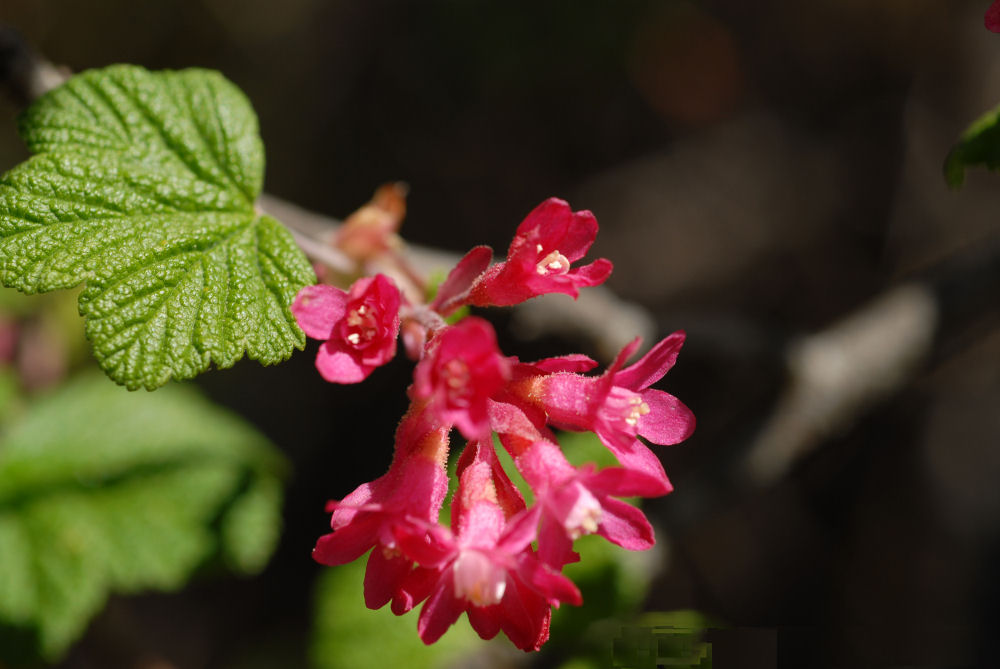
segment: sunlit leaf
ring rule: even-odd
[[[310,266],[288,232],[276,220],[258,212],[254,203],[262,188],[264,158],[256,118],[245,96],[219,73],[197,69],[153,73],[138,67],[122,65],[84,72],[39,99],[21,118],[21,133],[35,156],[0,177],[0,282],[30,293],[84,285],[78,304],[97,359],[110,377],[131,389],[160,387],[171,378],[191,378],[214,364],[228,368],[245,355],[269,365],[285,359],[306,341],[288,308],[299,288],[316,280]]]

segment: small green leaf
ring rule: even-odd
[[[261,569],[275,546],[280,525],[281,490],[278,474],[284,467],[283,460],[257,431],[199,397],[190,387],[170,386],[154,396],[129,393],[94,375],[74,382],[31,408],[0,442],[0,638],[12,630],[35,630],[35,655],[55,660],[80,633],[111,592],[131,592],[147,589],[173,590],[183,585],[198,567],[219,560],[237,572],[252,573]],[[0,663],[25,650],[0,645]]]
[[[316,280],[311,267],[283,225],[255,210],[254,201],[261,191],[264,158],[255,115],[244,95],[218,73],[197,69],[153,73],[138,67],[123,65],[84,72],[38,100],[21,118],[21,134],[36,156],[0,177],[0,282],[29,293],[86,285],[78,302],[97,359],[110,377],[131,389],[160,387],[171,378],[191,378],[214,364],[229,368],[245,354],[267,365],[282,361],[306,342],[288,307],[301,287]]]
[[[956,188],[963,184],[966,166],[983,165],[992,170],[1000,169],[1000,105],[998,107],[988,112],[972,123],[949,153],[944,163],[944,176],[949,186]]]

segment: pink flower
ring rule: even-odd
[[[364,380],[375,368],[389,362],[395,355],[399,323],[400,293],[388,277],[380,275],[358,279],[347,292],[328,285],[307,286],[300,290],[291,308],[299,325],[309,337],[325,340],[318,352],[316,363],[317,369],[326,380],[336,383],[355,383]]]
[[[534,393],[553,426],[576,430],[594,431],[625,467],[645,472],[662,480],[662,495],[672,489],[657,457],[636,438],[641,436],[656,444],[664,445],[677,443],[689,437],[695,426],[695,416],[678,399],[667,393],[649,387],[663,376],[674,364],[685,337],[683,332],[676,332],[660,342],[636,363],[624,369],[623,365],[639,346],[638,339],[626,346],[605,373],[598,377],[586,377],[570,373],[557,373],[537,378]]]
[[[1000,0],[995,0],[987,10],[984,19],[985,25],[988,30],[996,33],[1000,33]]]
[[[487,321],[474,317],[467,317],[455,325],[442,330],[431,340],[428,352],[415,368],[413,391],[416,398],[429,402],[429,408],[437,414],[443,422],[454,424],[469,440],[489,434],[487,403],[490,397],[503,386],[510,374],[509,363],[499,350],[493,328]]]
[[[589,211],[572,212],[566,201],[551,197],[534,209],[519,226],[508,251],[507,259],[488,268],[474,281],[463,299],[464,303],[480,306],[510,306],[545,293],[564,293],[577,298],[579,288],[597,285],[605,281],[612,271],[612,263],[604,258],[578,268],[571,268],[572,263],[583,257],[595,239],[598,228],[597,221]],[[467,282],[471,270],[481,267],[483,253],[480,247],[473,250],[456,268],[464,281],[454,280],[449,287],[450,309],[459,303],[453,299],[462,292],[456,286]]]
[[[566,459],[558,445],[535,428],[518,407],[493,401],[491,405],[491,421],[499,436],[501,442],[511,455],[519,471],[532,489],[541,518],[541,528],[538,534],[538,552],[543,562],[557,568],[578,558],[572,551],[572,542],[580,536],[595,533],[628,550],[646,550],[654,544],[653,530],[644,514],[637,508],[614,498],[636,496],[651,497],[663,494],[661,478],[655,473],[615,467],[597,471],[592,464],[577,469]]]
[[[425,533],[428,523],[435,523],[447,492],[447,472],[445,467],[448,447],[448,428],[434,423],[426,411],[419,407],[412,407],[397,429],[397,446],[393,462],[388,472],[371,483],[365,483],[339,502],[329,502],[327,509],[332,512],[331,525],[333,532],[319,538],[313,552],[314,560],[330,566],[351,562],[373,548],[368,562],[365,580],[365,601],[368,608],[377,609],[389,602],[396,594],[403,580],[413,568],[413,561],[399,550],[397,538],[400,534],[412,535]]]
[[[459,463],[459,487],[453,506],[454,535],[441,526],[427,538],[419,535],[401,538],[400,546],[422,566],[410,574],[401,588],[401,604],[394,603],[394,611],[401,613],[426,599],[418,621],[418,633],[425,644],[433,643],[465,612],[480,637],[490,639],[502,630],[518,648],[527,651],[536,650],[547,640],[552,606],[564,601],[576,604],[581,602],[579,591],[569,579],[541,563],[531,550],[530,543],[534,539],[537,514],[522,513],[508,520],[497,498],[494,476],[498,470],[489,442],[474,441],[468,445]]]

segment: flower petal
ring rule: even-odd
[[[492,259],[493,251],[489,246],[477,246],[468,252],[456,265],[450,272],[445,280],[440,286],[434,300],[431,304],[430,308],[446,316],[462,304],[462,299],[467,296],[469,290],[476,279],[486,271]]]
[[[495,605],[482,607],[469,607],[467,612],[470,624],[480,637],[486,640],[492,639],[498,634],[501,629],[501,616],[503,612],[499,604]]]
[[[410,610],[429,596],[441,577],[441,570],[419,567],[410,572],[394,595],[391,608],[395,615],[402,615]]]
[[[438,640],[459,617],[466,607],[464,600],[458,600],[455,596],[453,583],[449,572],[440,580],[441,586],[430,597],[423,606],[418,621],[418,633],[422,641],[429,646]]]
[[[590,489],[594,491],[617,497],[654,497],[663,495],[672,491],[672,486],[664,477],[622,467],[609,467],[592,474],[586,474],[581,477],[582,482]]]
[[[529,363],[522,363],[521,367],[528,367],[543,373],[553,373],[560,372],[581,373],[589,371],[597,366],[598,362],[585,355],[579,354],[572,354],[570,355],[548,358]]]
[[[354,561],[374,546],[377,541],[377,533],[383,521],[382,514],[376,513],[356,516],[351,523],[331,533],[321,536],[318,540],[312,554],[316,561],[330,566],[344,564]]]
[[[334,383],[349,384],[363,381],[375,368],[364,365],[355,358],[354,352],[346,349],[337,340],[329,340],[320,346],[317,356],[316,366],[322,377],[326,380]]]
[[[555,569],[537,559],[535,555],[525,554],[520,564],[518,575],[532,588],[544,596],[551,605],[558,606],[562,601],[578,607],[582,602],[582,595],[574,583],[567,577]]]
[[[614,375],[614,384],[631,390],[638,391],[648,387],[661,378],[673,367],[685,339],[685,332],[677,331],[662,340],[658,343],[637,362]]]
[[[603,513],[598,529],[598,533],[613,543],[629,550],[646,550],[652,547],[655,541],[653,530],[647,518],[639,509],[619,500],[611,498],[606,498],[601,501]]]
[[[659,458],[637,438],[615,431],[609,432],[599,429],[597,433],[602,442],[610,449],[623,467],[640,472],[650,477],[662,481],[663,491],[659,494],[665,494],[672,489]]]
[[[538,650],[548,638],[551,618],[551,609],[546,599],[532,590],[515,577],[511,577],[509,586],[503,599],[499,605],[503,612],[501,619],[501,628],[515,646],[526,652]]]
[[[323,284],[302,287],[290,308],[299,326],[311,338],[323,340],[329,339],[334,324],[343,317],[347,298],[347,293],[335,287]]]
[[[694,414],[682,403],[675,397],[665,392],[653,389],[648,389],[641,394],[644,403],[649,407],[650,411],[639,417],[638,430],[639,434],[653,443],[661,445],[672,445],[686,440],[694,432],[696,421]]]
[[[400,555],[387,557],[384,551],[377,547],[370,553],[364,578],[364,597],[366,605],[369,609],[377,610],[382,607],[392,599],[403,582],[404,578],[411,572],[413,565],[412,561]]]

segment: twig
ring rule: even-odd
[[[600,355],[609,360],[635,336],[641,336],[648,346],[656,334],[656,325],[648,311],[638,305],[624,301],[604,286],[585,289],[576,301],[564,295],[546,295],[521,304],[514,311],[513,325],[524,339],[553,334],[573,338],[583,338],[593,343]],[[263,194],[258,201],[259,207],[284,223],[293,233],[306,253],[338,270],[350,261],[327,244],[340,225],[340,221],[309,211],[269,194]],[[425,276],[450,270],[461,259],[458,254],[421,246],[407,245],[404,252],[409,265]],[[393,273],[395,268],[388,266],[378,268],[388,273]],[[321,250],[326,248],[334,254],[326,258],[319,254],[328,252]]]
[[[587,288],[575,302],[561,295],[550,295],[534,299],[516,308],[514,323],[525,337],[553,334],[576,338],[581,336],[591,341],[603,357],[609,359],[634,336],[642,336],[648,346],[656,332],[655,324],[650,314],[640,306],[623,301],[606,288]],[[17,104],[26,105],[47,91],[63,83],[70,75],[69,70],[53,65],[32,49],[17,32],[0,24],[0,87],[5,88]],[[258,208],[286,225],[306,255],[338,272],[349,274],[354,270],[354,263],[329,243],[340,224],[339,220],[309,211],[272,195],[262,194],[258,201]],[[426,276],[441,271],[448,271],[460,259],[457,254],[419,246],[407,246],[403,252],[405,264]],[[396,272],[399,268],[385,267],[387,273]]]
[[[64,82],[70,75],[68,70],[56,66],[46,60],[33,50],[17,31],[0,23],[0,85],[16,103],[23,106]]]
[[[752,486],[765,486],[777,482],[802,455],[812,450],[835,431],[852,422],[867,408],[893,394],[906,384],[931,351],[939,321],[939,308],[933,293],[923,284],[905,284],[890,291],[829,328],[792,344],[786,356],[791,378],[785,393],[751,446],[745,462],[743,475]]]

